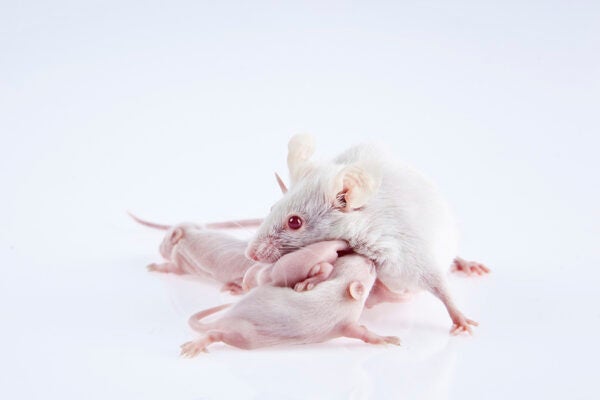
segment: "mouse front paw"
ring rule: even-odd
[[[299,292],[311,290],[318,284],[328,279],[331,274],[333,270],[333,265],[326,262],[321,263],[317,264],[310,269],[307,279],[304,280],[295,284],[294,289],[295,291]]]
[[[309,278],[301,282],[299,282],[294,285],[294,290],[297,292],[302,292],[312,290],[316,284],[313,278]]]

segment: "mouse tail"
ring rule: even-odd
[[[193,330],[200,332],[204,332],[206,329],[206,324],[201,323],[200,320],[211,315],[220,311],[232,305],[232,303],[228,303],[222,305],[211,308],[198,312],[194,314],[189,318],[188,323]]]
[[[171,226],[167,225],[160,224],[154,223],[147,221],[141,219],[129,211],[127,211],[128,215],[135,221],[143,225],[151,228],[163,230],[167,230],[171,228]]]
[[[225,229],[248,228],[255,228],[259,227],[262,223],[264,219],[246,219],[244,220],[240,220],[221,222],[217,222],[205,224],[205,227],[211,229]]]

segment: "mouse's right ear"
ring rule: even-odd
[[[376,164],[356,163],[344,167],[337,175],[334,180],[334,193],[337,208],[343,211],[351,211],[363,207],[368,201],[378,190],[382,180],[380,168]]]
[[[315,151],[315,141],[313,136],[308,134],[296,134],[288,141],[288,153],[287,162],[292,186],[293,185],[309,172],[312,168],[312,164],[308,161]]]

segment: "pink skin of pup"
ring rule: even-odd
[[[334,240],[314,243],[283,256],[273,264],[257,263],[246,272],[243,279],[242,288],[247,291],[256,286],[269,285],[283,287],[293,287],[296,291],[310,290],[317,284],[328,279],[333,270],[333,264],[338,258],[338,252],[343,252],[351,250],[345,241]]]
[[[335,262],[330,277],[309,291],[299,292],[287,287],[279,287],[268,285],[256,287],[243,297],[214,322],[202,323],[201,319],[229,307],[224,305],[205,310],[193,315],[189,321],[191,328],[202,334],[200,338],[181,345],[181,355],[188,357],[193,357],[206,350],[209,345],[216,342],[221,342],[243,349],[253,349],[262,347],[323,342],[338,337],[349,337],[359,339],[371,344],[400,344],[400,340],[393,336],[379,336],[357,322],[361,314],[368,294],[375,281],[375,270],[372,262],[362,256],[351,254],[338,258]],[[300,264],[303,260],[298,260],[294,264]]]
[[[148,271],[179,274],[191,274],[213,279],[224,284],[222,290],[237,294],[242,294],[241,284],[246,271],[257,262],[248,259],[243,255],[248,242],[233,237],[224,233],[206,228],[220,229],[253,226],[260,220],[250,220],[222,222],[203,225],[191,223],[185,223],[173,226],[156,224],[142,220],[130,214],[136,221],[146,226],[167,231],[165,236],[160,246],[160,253],[166,261],[162,263],[153,263],[148,266]]]
[[[190,223],[185,223],[173,226],[162,225],[142,220],[134,215],[129,214],[138,222],[146,226],[167,231],[160,247],[160,252],[166,262],[158,264],[154,263],[147,266],[150,271],[179,274],[191,274],[214,279],[224,284],[223,289],[235,294],[240,294],[256,286],[268,284],[275,286],[293,287],[297,290],[305,290],[327,279],[333,270],[332,264],[338,257],[338,253],[350,250],[346,242],[337,240],[314,243],[281,258],[274,264],[257,263],[246,258],[244,254],[247,242],[204,227],[233,228],[242,226],[254,226],[258,220],[246,220],[214,223],[205,225]]]

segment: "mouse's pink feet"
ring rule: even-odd
[[[242,286],[234,282],[229,282],[225,284],[224,284],[221,289],[222,292],[227,292],[232,295],[242,295],[245,291]]]
[[[208,352],[207,348],[208,342],[204,339],[198,339],[198,340],[186,342],[180,346],[181,350],[180,355],[183,357],[191,358],[196,356],[202,352],[206,353]]]
[[[463,272],[470,276],[473,275],[483,275],[487,274],[491,272],[491,270],[483,264],[475,261],[468,261],[459,257],[456,257],[453,262],[451,269],[454,272]]]
[[[342,332],[342,336],[359,339],[367,343],[372,344],[390,344],[400,346],[401,342],[399,338],[395,336],[382,336],[378,335],[371,331],[363,325],[351,324],[344,327]]]
[[[171,273],[177,274],[181,274],[185,273],[175,264],[170,262],[160,263],[162,264],[153,263],[148,265],[147,267],[148,271],[152,272]]]
[[[222,332],[213,332],[215,331],[209,333],[205,336],[199,338],[193,341],[186,342],[180,346],[181,350],[180,355],[183,357],[191,358],[196,356],[202,352],[208,353],[207,347],[211,344],[217,342],[223,341],[223,336],[224,336]]]
[[[450,333],[453,335],[459,335],[463,333],[467,333],[471,335],[473,334],[471,326],[479,326],[479,323],[473,320],[466,318],[462,313],[458,312],[451,316],[453,323]]]
[[[303,281],[299,282],[294,286],[294,290],[298,292],[306,291],[311,290],[319,283],[327,280],[333,270],[333,265],[327,262],[323,262],[318,264],[311,268],[308,274],[308,278]]]

